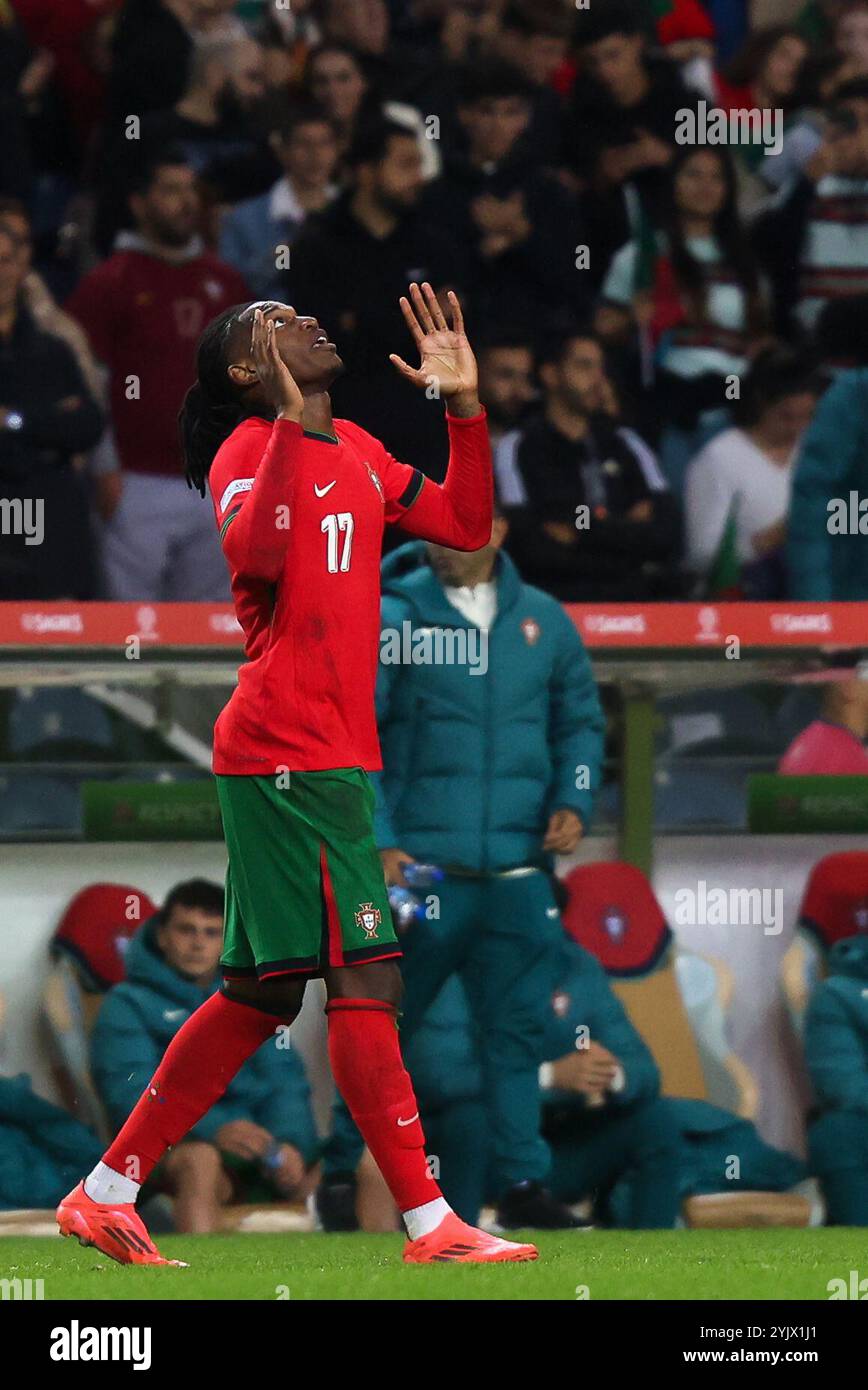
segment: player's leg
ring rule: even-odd
[[[330,967],[324,972],[328,991],[329,1052],[334,1079],[402,1215],[409,1238],[403,1257],[408,1262],[510,1262],[537,1258],[534,1246],[513,1244],[472,1228],[451,1210],[432,1175],[425,1152],[425,1140],[414,1090],[400,1053],[396,1013],[400,992],[400,973],[394,961],[350,967]]]
[[[486,1112],[480,1098],[451,1100],[435,1112],[425,1111],[424,1118],[429,1166],[453,1212],[472,1225],[476,1222],[487,1193],[488,1149],[488,1129]],[[393,1232],[399,1229],[399,1217],[390,1193],[369,1152],[365,1150],[358,1168],[358,1227],[365,1232]]]
[[[141,1186],[167,1151],[179,1142],[221,1097],[240,1068],[264,1042],[291,1023],[299,1011],[304,987],[303,981],[269,981],[265,990],[255,982],[227,983],[189,1018],[172,1040],[151,1081],[119,1133],[93,1171],[59,1204],[57,1216],[62,1235],[74,1235],[123,1263],[164,1263],[134,1208]]]
[[[225,940],[222,961],[224,984],[178,1030],[145,1091],[112,1144],[88,1177],[59,1206],[57,1216],[62,1235],[74,1235],[124,1263],[163,1263],[134,1207],[140,1188],[167,1150],[178,1143],[221,1097],[241,1067],[263,1043],[292,1022],[301,1007],[306,974],[291,974],[274,960],[296,951],[311,957],[315,968],[319,933],[317,884],[308,889],[309,902],[299,900],[307,930],[301,935],[287,928],[280,880],[275,880],[269,856],[281,842],[280,827],[273,827],[270,789],[254,785],[265,779],[241,778],[217,779],[230,862],[227,877]],[[268,973],[266,980],[257,978],[260,969]],[[245,827],[239,840],[238,825]]]
[[[497,1240],[466,1225],[450,1210],[428,1168],[418,1105],[400,1050],[396,1020],[402,985],[397,960],[401,954],[393,926],[382,869],[373,836],[373,792],[364,773],[359,770],[325,778],[318,804],[318,826],[321,834],[322,964],[329,998],[327,1006],[329,1053],[335,1082],[401,1213],[410,1238],[404,1257],[408,1262],[447,1261],[494,1262],[537,1258],[535,1248]]]
[[[400,1011],[400,1035],[404,1047],[445,982],[462,964],[468,950],[468,940],[477,923],[479,890],[476,881],[448,877],[438,888],[439,916],[434,920],[415,923],[401,938],[403,992]],[[323,1176],[317,1198],[319,1212],[325,1230],[355,1230],[356,1171],[363,1152],[363,1142],[342,1098],[339,1094],[332,1110],[332,1133],[323,1153]]]

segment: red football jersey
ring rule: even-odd
[[[209,484],[224,551],[229,561],[236,612],[245,635],[246,664],[241,667],[237,688],[215,724],[213,768],[217,774],[262,775],[284,770],[309,771],[360,766],[371,771],[381,766],[374,705],[380,634],[380,561],[384,523],[396,523],[412,534],[456,548],[476,549],[487,543],[491,529],[492,497],[491,455],[485,415],[449,421],[451,451],[449,471],[442,488],[390,455],[381,443],[349,421],[335,420],[335,438],[306,433],[294,422],[253,417],[240,424],[219,451],[210,469]]]

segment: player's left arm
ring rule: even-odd
[[[486,415],[478,396],[478,371],[475,356],[466,335],[461,305],[455,292],[449,292],[452,320],[451,329],[430,283],[410,285],[410,297],[401,297],[401,310],[420,353],[420,367],[413,368],[395,353],[389,357],[401,374],[419,389],[431,391],[446,402],[450,447],[449,465],[445,482],[438,486],[420,472],[386,455],[383,463],[387,521],[416,536],[441,545],[468,551],[480,549],[490,540],[493,508],[493,469]]]

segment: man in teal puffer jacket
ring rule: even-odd
[[[805,436],[794,471],[793,490],[788,530],[788,564],[790,597],[818,602],[868,600],[868,370],[862,369],[844,372],[826,393]]]
[[[573,623],[554,599],[524,583],[501,548],[507,524],[497,517],[490,546],[471,555],[414,543],[393,553],[384,563],[381,660],[377,697],[384,770],[375,780],[379,800],[374,826],[389,883],[403,885],[403,867],[414,861],[444,868],[447,877],[424,894],[428,912],[404,937],[402,1037],[407,1044],[448,977],[460,971],[480,1034],[484,1088],[501,1222],[508,1227],[573,1225],[567,1209],[544,1189],[550,1156],[540,1135],[537,1075],[546,1005],[554,987],[561,926],[550,877],[554,854],[573,852],[590,822],[603,757],[604,721],[589,659]],[[347,1184],[354,1150],[337,1140],[325,1154],[329,1187]],[[436,638],[446,633],[454,638],[452,650],[469,655],[466,661],[425,659],[424,642],[436,653]],[[328,1225],[329,1192],[323,1190],[319,1206]]]
[[[807,1065],[821,1111],[809,1128],[811,1166],[822,1182],[830,1224],[868,1227],[868,936],[860,935],[838,941],[829,952],[827,978],[817,985],[812,994],[806,1016],[804,1040]]]
[[[206,1232],[215,1228],[220,1205],[242,1193],[249,1200],[305,1197],[310,1184],[309,1168],[316,1159],[318,1146],[304,1064],[291,1046],[287,1029],[277,1026],[274,1039],[264,1044],[242,1068],[223,1096],[158,1167],[154,1188],[170,1191],[175,1198],[175,1223],[178,1230]],[[146,921],[129,943],[125,959],[126,980],[109,990],[98,1016],[91,1041],[91,1064],[94,1081],[113,1127],[123,1124],[179,1027],[216,990],[223,935],[223,888],[202,880],[193,880],[173,888],[160,914]]]

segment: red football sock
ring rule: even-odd
[[[401,1212],[423,1205],[443,1195],[429,1173],[424,1148],[425,1140],[412,1083],[401,1058],[394,1007],[379,1001],[364,999],[336,999],[327,1004],[329,1056],[335,1081]]]
[[[179,1142],[223,1094],[245,1061],[282,1025],[289,1023],[247,1005],[237,1004],[218,992],[211,996],[179,1030],[170,1043],[156,1072],[102,1161],[116,1171],[142,1184],[169,1147]]]

